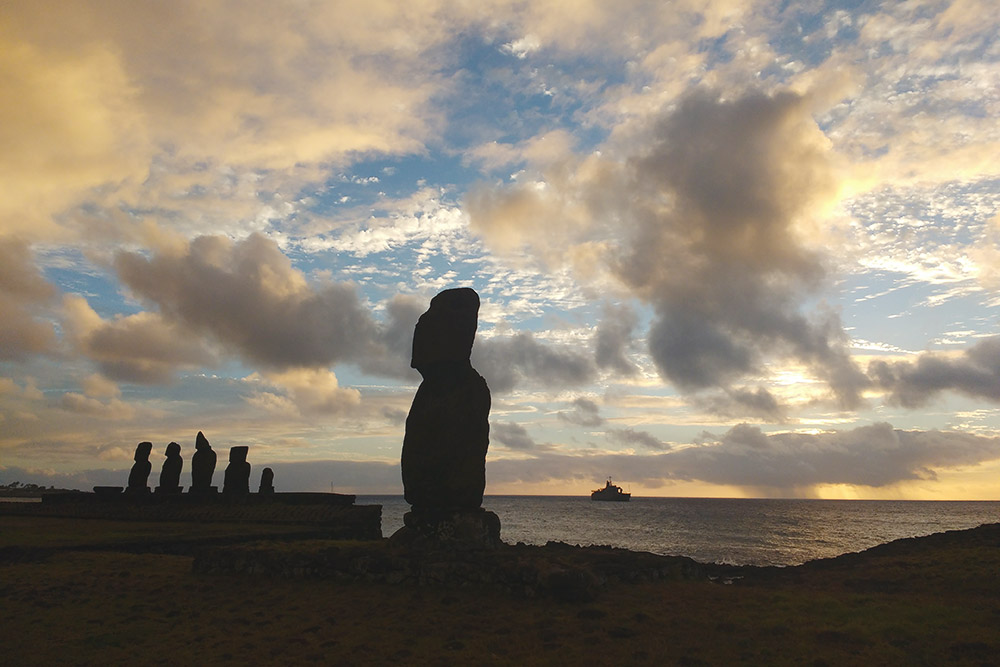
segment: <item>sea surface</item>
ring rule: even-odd
[[[742,565],[796,565],[807,561],[859,551],[897,539],[918,536],[1000,522],[1000,501],[872,501],[850,500],[658,498],[635,497],[629,502],[596,502],[587,497],[526,496],[487,496],[483,506],[500,516],[502,538],[505,542],[541,545],[551,540],[577,545],[607,545],[660,554],[688,556],[700,562]],[[402,525],[402,516],[409,508],[401,496],[358,496],[357,504],[382,504],[382,535],[389,536]]]

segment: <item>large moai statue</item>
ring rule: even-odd
[[[130,471],[127,487],[124,492],[129,495],[147,495],[149,492],[148,481],[148,477],[151,471],[151,465],[149,458],[152,447],[152,442],[140,442],[137,446],[134,455],[134,463]]]
[[[415,326],[411,364],[423,377],[408,414],[401,458],[401,468],[405,499],[413,508],[404,518],[404,527],[395,538],[399,541],[418,539],[434,542],[448,541],[459,547],[497,546],[500,542],[498,516],[481,508],[486,483],[485,464],[489,441],[490,392],[484,379],[471,365],[470,357],[476,331],[480,301],[476,292],[468,288],[446,290],[435,296]]]
[[[229,453],[229,463],[225,471],[224,479],[223,494],[228,495],[249,495],[249,480],[251,467],[247,460],[248,446],[232,446]]]
[[[209,494],[217,492],[217,487],[212,486],[212,481],[217,461],[217,456],[204,434],[199,431],[196,438],[195,451],[192,457],[192,484],[189,493],[197,493]]]
[[[181,449],[180,445],[176,442],[172,442],[167,445],[165,452],[165,459],[161,471],[159,479],[159,484],[156,488],[156,493],[161,494],[173,494],[180,493],[182,489],[179,484],[179,480],[183,465],[183,460],[180,455]]]

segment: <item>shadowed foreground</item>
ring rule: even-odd
[[[11,664],[137,663],[201,664],[235,660],[258,663],[405,664],[902,664],[996,664],[1000,638],[1000,524],[901,541],[856,554],[784,569],[706,567],[702,579],[607,584],[588,602],[561,602],[550,596],[531,597],[479,587],[459,588],[192,572],[193,556],[122,552],[154,534],[160,541],[172,531],[190,536],[191,525],[0,516],[0,641]],[[315,542],[277,536],[261,548],[287,550],[315,548]],[[246,527],[216,524],[205,537],[217,541]],[[588,550],[569,550],[578,563],[588,560]],[[351,549],[365,543],[336,543]]]

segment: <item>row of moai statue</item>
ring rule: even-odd
[[[192,483],[188,494],[216,494],[219,488],[211,485],[218,457],[204,434],[200,432],[196,436],[195,451],[192,457]],[[247,460],[248,446],[235,446],[230,448],[229,463],[225,471],[222,493],[226,495],[246,495],[250,493],[249,482],[251,467]],[[171,441],[166,448],[164,461],[155,493],[165,495],[182,493],[179,480],[183,465],[180,444]],[[143,495],[151,493],[147,484],[151,468],[149,458],[152,448],[152,442],[141,442],[137,446],[125,493],[129,495]],[[273,473],[271,468],[263,468],[258,494],[274,494]]]

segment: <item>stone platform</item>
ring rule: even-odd
[[[337,539],[381,539],[381,505],[354,505],[354,495],[323,493],[284,493],[231,496],[220,494],[149,494],[141,496],[114,495],[106,496],[90,493],[46,494],[39,503],[0,503],[0,514],[12,515],[156,522],[216,522],[312,526]]]

